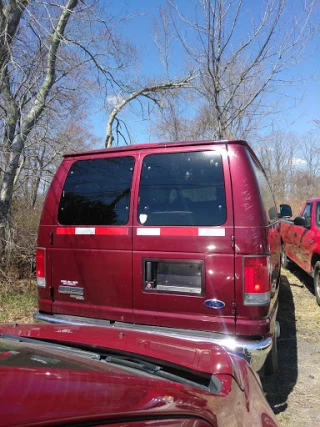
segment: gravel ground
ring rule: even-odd
[[[262,378],[263,387],[270,405],[273,409],[281,427],[297,426],[302,427],[320,427],[320,406],[319,402],[320,390],[320,309],[315,300],[312,278],[297,267],[287,270],[283,270],[279,298],[280,302],[278,316],[282,334],[278,340],[278,347],[279,365],[277,374],[273,377]]]

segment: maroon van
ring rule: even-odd
[[[37,256],[37,277],[39,293],[39,311],[34,315],[37,319],[51,323],[92,324],[132,328],[143,331],[153,330],[160,334],[182,336],[190,340],[218,343],[236,353],[244,355],[255,369],[260,370],[266,359],[265,369],[267,373],[275,372],[277,361],[276,339],[280,331],[276,319],[278,304],[277,294],[280,275],[280,236],[278,214],[267,180],[260,163],[245,141],[201,141],[137,145],[66,155],[52,182],[44,206],[39,229]]]

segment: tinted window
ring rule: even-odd
[[[202,152],[149,155],[145,158],[143,163],[140,187],[138,217],[140,223],[144,225],[191,225],[198,226],[205,225],[210,226],[223,224],[226,219],[226,208],[223,172],[221,156],[213,152]]]
[[[262,168],[251,159],[254,170],[257,180],[264,209],[265,209],[266,219],[268,223],[278,220],[277,210],[271,190],[268,181]]]
[[[128,223],[129,211],[130,193],[134,163],[133,157],[120,157],[118,158],[98,159],[77,161],[72,165],[67,177],[60,202],[58,218],[59,222],[64,225],[120,225]]]
[[[316,223],[319,228],[320,226],[320,203],[318,202],[317,201],[316,210]]]
[[[305,224],[306,228],[312,227],[311,226],[311,219],[312,203],[308,203],[305,208],[302,214],[302,215],[305,219]]]

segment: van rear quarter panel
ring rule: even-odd
[[[70,166],[67,162],[63,161],[54,176],[50,186],[43,206],[38,233],[38,239],[37,243],[38,247],[45,248],[46,252],[45,266],[46,272],[46,287],[42,288],[38,287],[39,301],[38,299],[39,310],[46,312],[52,312],[52,296],[49,294],[52,286],[52,279],[51,275],[52,265],[52,261],[51,244],[53,240],[53,225],[56,221],[57,215],[57,211],[62,189]]]
[[[239,335],[257,335],[266,336],[274,327],[275,316],[273,316],[274,312],[277,308],[277,292],[271,300],[271,304],[264,306],[245,306],[243,303],[243,256],[265,255],[270,254],[273,277],[279,277],[280,271],[280,229],[279,220],[267,225],[266,216],[260,194],[258,185],[250,159],[250,151],[246,146],[238,144],[230,144],[228,148],[232,186],[233,190],[235,236],[235,285],[237,312],[236,333]],[[251,156],[255,157],[252,152]]]

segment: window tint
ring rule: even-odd
[[[211,226],[224,224],[226,217],[226,208],[223,170],[221,156],[213,152],[200,152],[165,154],[150,155],[145,158],[143,163],[140,187],[138,215],[139,222],[144,225],[182,225],[199,226],[204,225]]]
[[[320,229],[320,202],[317,202],[316,209],[316,224]]]
[[[259,188],[262,201],[265,211],[266,217],[266,221],[269,223],[278,220],[277,210],[271,190],[267,179],[261,167],[257,164],[251,158],[251,160],[257,180]]]
[[[133,157],[120,157],[116,158],[85,160],[77,161],[72,165],[67,177],[60,202],[58,218],[59,223],[65,225],[120,225],[128,223],[129,211],[130,193],[134,163]]]
[[[305,208],[302,214],[302,215],[305,219],[305,224],[306,228],[312,227],[311,226],[311,219],[312,203],[308,203]]]

